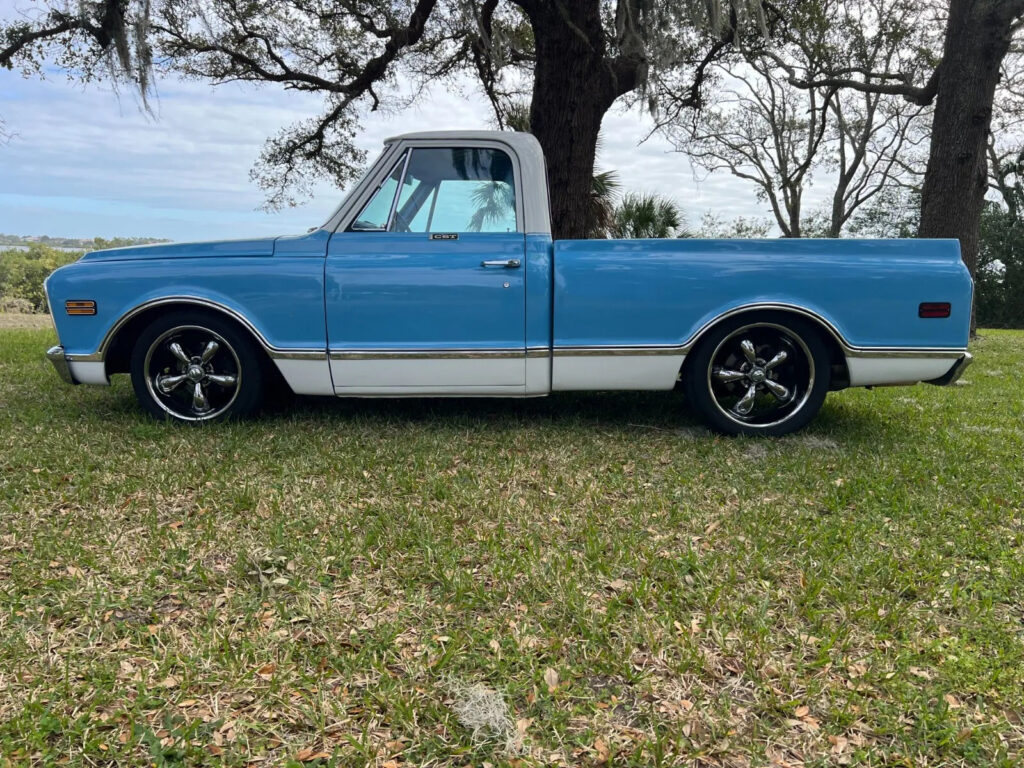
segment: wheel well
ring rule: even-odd
[[[106,374],[129,373],[133,345],[145,328],[156,319],[168,313],[183,310],[199,315],[215,317],[222,321],[228,322],[255,342],[266,363],[266,370],[277,373],[277,368],[272,362],[263,345],[250,329],[226,312],[186,302],[175,302],[151,307],[130,318],[116,333],[106,351],[105,358]]]
[[[831,377],[829,389],[833,391],[849,387],[849,373],[845,355],[841,345],[834,333],[821,319],[816,316],[781,308],[771,310],[756,309],[729,315],[718,320],[701,330],[690,349],[696,348],[709,333],[723,322],[739,317],[746,320],[759,319],[772,319],[783,322],[789,318],[796,318],[806,322],[815,328],[829,353]],[[693,358],[693,354],[687,354],[680,370],[680,382],[686,373],[687,363]]]

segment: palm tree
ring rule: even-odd
[[[620,187],[617,173],[613,171],[594,172],[591,186],[588,215],[588,238],[605,238],[613,223],[616,203]],[[530,132],[530,106],[526,101],[514,100],[504,106],[499,125],[506,130]],[[493,203],[494,191],[480,188],[474,196],[474,202],[477,207],[477,213],[473,220],[474,226],[491,216],[490,212]],[[598,150],[602,138],[598,136]]]
[[[514,188],[508,183],[501,181],[480,181],[472,193],[472,201],[475,209],[468,225],[469,231],[480,232],[485,224],[503,221],[509,216],[509,212],[515,210],[515,195]]]
[[[685,220],[681,210],[673,200],[646,193],[627,193],[615,208],[612,220],[607,230],[611,237],[623,239],[644,238],[668,238],[686,236]]]
[[[615,219],[616,203],[620,187],[617,173],[613,171],[596,172],[592,178],[588,215],[589,221],[589,229],[588,236],[592,238],[604,238],[613,225]]]

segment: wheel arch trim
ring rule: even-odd
[[[854,345],[849,342],[831,321],[818,312],[801,305],[784,302],[756,302],[738,306],[720,313],[706,322],[682,345],[687,353],[692,350],[709,331],[727,319],[748,313],[773,311],[793,314],[805,317],[815,323],[827,332],[846,357],[906,357],[959,358],[967,350],[959,348],[927,347],[867,347]]]
[[[707,333],[724,321],[740,315],[759,312],[782,312],[804,317],[822,328],[838,346],[846,358],[867,357],[916,357],[957,359],[967,352],[962,348],[928,347],[863,347],[850,344],[832,322],[818,312],[801,305],[784,302],[766,302],[762,301],[739,305],[721,312],[707,320],[681,344],[623,345],[590,345],[556,346],[553,353],[557,356],[603,355],[688,355]]]
[[[283,348],[272,345],[255,325],[241,312],[222,303],[207,298],[191,295],[172,295],[147,300],[126,311],[111,326],[104,336],[95,352],[85,355],[77,354],[68,356],[69,361],[82,362],[104,362],[111,347],[121,331],[134,319],[153,308],[166,305],[185,305],[203,308],[224,315],[237,322],[252,335],[271,359],[326,360],[326,348]]]

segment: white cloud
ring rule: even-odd
[[[317,97],[274,88],[232,84],[215,87],[194,81],[163,80],[154,104],[155,118],[142,113],[130,92],[118,97],[107,88],[70,83],[58,74],[42,79],[23,79],[15,72],[0,71],[0,113],[16,136],[0,148],[0,232],[70,236],[147,235],[181,240],[297,232],[324,221],[343,195],[327,183],[318,184],[311,203],[272,215],[257,210],[264,198],[248,174],[266,139],[291,122],[318,114],[322,104]],[[649,119],[636,111],[610,113],[605,119],[600,167],[618,169],[624,187],[674,196],[695,223],[708,208],[725,217],[764,214],[748,186],[724,173],[698,181],[686,159],[659,136],[637,146],[650,129]],[[397,115],[368,113],[356,143],[373,157],[387,136],[414,130],[481,128],[491,124],[489,108],[471,89],[442,86],[427,91],[415,105]]]

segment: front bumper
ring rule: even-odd
[[[50,360],[61,379],[66,383],[74,385],[78,383],[74,378],[71,372],[63,347],[58,345],[50,348],[46,353],[46,357]]]
[[[962,375],[965,370],[973,361],[973,356],[969,353],[965,353],[951,368],[948,372],[941,377],[925,382],[927,383],[940,386],[948,386],[954,384]]]

